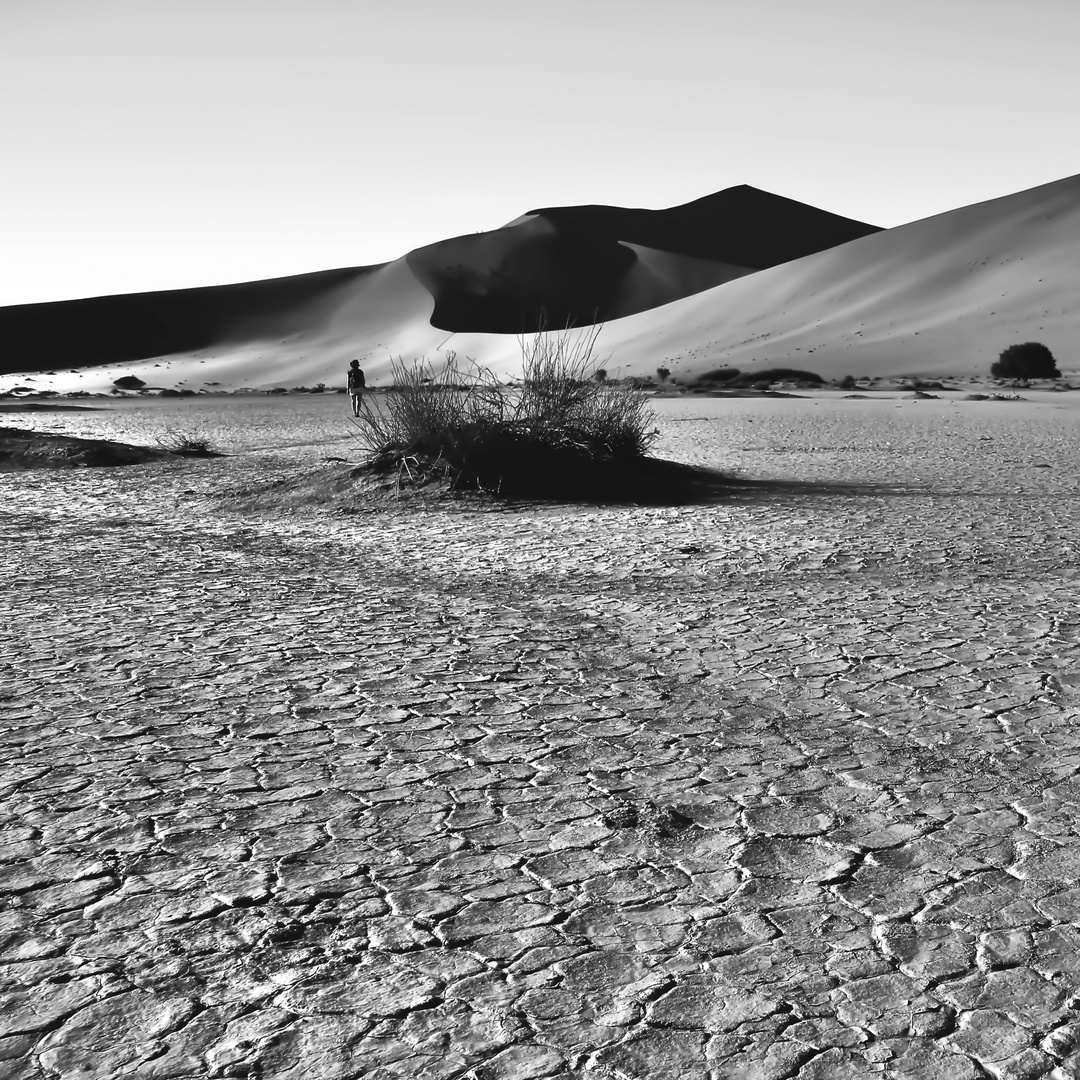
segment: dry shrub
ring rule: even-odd
[[[377,411],[365,400],[358,422],[363,447],[376,468],[442,473],[452,487],[490,490],[510,494],[552,494],[579,486],[592,470],[643,457],[655,435],[654,418],[642,393],[598,378],[595,344],[599,326],[522,338],[523,377],[519,385],[501,386],[491,372],[470,361],[463,365],[449,352],[445,367],[437,374],[427,362],[393,365],[394,384]]]
[[[223,456],[215,448],[210,438],[195,432],[184,432],[169,428],[156,438],[158,445],[170,453],[179,456],[206,457],[212,457]]]

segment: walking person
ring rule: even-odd
[[[364,372],[359,366],[359,359],[352,359],[348,374],[348,390],[351,400],[354,417],[358,417],[360,413],[362,396],[366,383]]]

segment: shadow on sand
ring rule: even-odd
[[[47,469],[89,467],[110,467],[145,463],[169,457],[168,452],[160,448],[137,446],[107,440],[76,437],[0,426],[0,471],[20,471],[32,469]]]
[[[179,457],[217,457],[222,456],[200,442],[181,437],[154,447],[134,445],[103,439],[78,437],[54,433],[0,426],[0,472],[87,467],[111,467],[141,464]]]
[[[804,495],[865,495],[878,496],[910,493],[911,487],[854,482],[821,483],[780,480],[761,480],[739,477],[716,469],[651,458],[645,458],[627,462],[599,462],[573,472],[567,471],[557,475],[529,476],[528,481],[497,493],[509,501],[530,501],[611,505],[684,506],[743,502],[764,502]]]

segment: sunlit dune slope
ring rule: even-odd
[[[877,228],[745,186],[729,189],[679,207],[659,211],[601,206],[547,208],[531,212],[498,230],[440,241],[388,264],[230,286],[102,298],[0,309],[0,336],[5,344],[0,373],[57,372],[30,382],[63,390],[107,388],[118,374],[135,374],[152,386],[267,386],[341,382],[343,364],[357,355],[376,379],[386,372],[391,356],[433,355],[443,349],[451,335],[513,335],[540,327],[616,319],[663,305],[791,257],[874,232]]]
[[[654,310],[610,323],[603,328],[599,344],[623,373],[650,372],[662,364],[677,374],[691,377],[727,363],[748,371],[762,367],[785,366],[811,370],[824,376],[985,374],[1004,346],[1033,339],[1049,345],[1063,370],[1080,370],[1080,175],[998,199],[973,205],[881,232],[732,282]]]

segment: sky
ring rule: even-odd
[[[442,238],[499,227],[536,206],[588,203],[663,208],[744,183],[886,228],[1080,173],[1074,114],[1080,95],[1080,4],[1072,0],[475,0],[0,0],[0,305],[215,284],[385,262]]]

